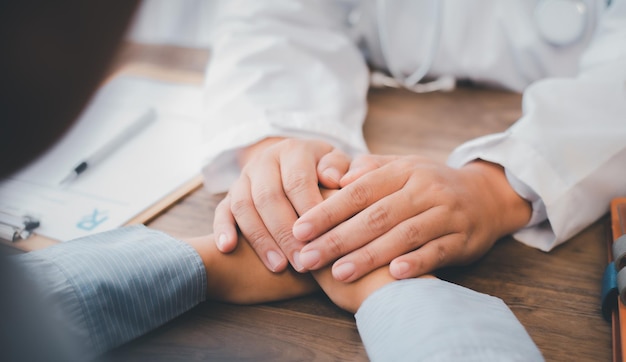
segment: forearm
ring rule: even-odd
[[[374,292],[385,285],[397,281],[388,273],[388,266],[379,268],[360,279],[351,283],[346,283],[338,281],[332,276],[331,266],[311,272],[316,281],[329,298],[338,306],[343,309],[352,313],[356,312],[366,298]]]
[[[267,270],[246,240],[240,238],[237,249],[227,254],[221,253],[217,248],[213,234],[200,237],[183,239],[199,254],[206,269],[207,281],[207,299],[216,300],[239,304],[250,304],[287,299],[311,293],[319,288],[309,274],[300,274],[289,268],[281,273],[275,273]]]

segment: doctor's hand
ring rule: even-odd
[[[348,169],[349,160],[346,154],[323,141],[275,138],[268,138],[242,151],[239,158],[242,169],[241,175],[231,188],[225,198],[216,208],[214,222],[214,232],[218,249],[226,254],[237,247],[237,226],[264,264],[270,271],[279,272],[285,269],[289,263],[298,271],[302,270],[298,260],[298,253],[307,240],[297,240],[292,233],[292,227],[297,218],[323,200],[319,187],[338,188],[339,180]]]
[[[498,239],[526,225],[531,215],[531,205],[515,193],[508,183],[502,168],[498,165],[478,160],[458,169],[418,156],[380,156],[368,155],[357,159],[351,164],[350,170],[340,181],[341,190],[300,217],[293,228],[294,237],[301,241],[311,241],[301,250],[300,262],[306,269],[315,270],[333,262],[332,274],[337,280],[350,282],[383,265],[390,264],[390,274],[399,279],[419,276],[445,266],[471,263],[486,253]]]

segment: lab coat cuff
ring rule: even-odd
[[[547,219],[547,214],[545,204],[538,194],[525,183],[518,178],[507,168],[505,168],[505,174],[509,183],[515,192],[521,197],[531,203],[532,210],[532,214],[530,219],[526,226],[527,227],[531,227],[539,224]]]
[[[526,226],[513,234],[514,238],[525,244],[547,252],[566,239],[558,238],[551,224],[547,222],[549,214],[544,195],[560,195],[565,186],[556,181],[560,179],[546,161],[531,148],[522,142],[517,140],[508,132],[493,134],[481,137],[465,143],[454,150],[449,157],[447,162],[449,166],[459,168],[468,163],[478,159],[498,164],[504,167],[507,179],[516,193],[531,203],[532,207],[532,215]],[[511,155],[524,155],[524,157],[511,157]],[[552,182],[542,182],[547,179]],[[528,167],[533,164],[533,168]]]

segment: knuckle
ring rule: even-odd
[[[267,240],[267,234],[262,230],[259,229],[255,230],[247,231],[246,236],[247,240],[254,250],[263,250],[268,243]]]
[[[365,247],[367,248],[363,248],[360,252],[360,258],[363,264],[370,268],[376,267],[379,259],[379,255],[375,249],[370,247],[370,248]]]
[[[367,206],[369,202],[372,197],[373,193],[371,188],[361,183],[356,183],[358,184],[353,184],[351,192],[351,200],[353,205],[361,209]]]
[[[308,174],[304,170],[300,171],[295,171],[291,172],[284,176],[283,182],[283,186],[286,193],[299,193],[303,191],[307,188],[309,182]]]
[[[327,245],[328,249],[333,256],[341,256],[345,254],[346,250],[344,241],[335,233],[329,232],[325,240],[325,244]]]
[[[267,205],[271,205],[275,203],[280,197],[279,193],[276,192],[273,188],[265,187],[260,187],[255,193],[253,200],[254,205],[258,209],[263,207]]]
[[[437,247],[437,253],[436,258],[438,266],[443,266],[447,260],[448,258],[448,249],[444,243],[440,243]]]
[[[423,243],[422,238],[423,231],[419,224],[415,222],[410,221],[399,224],[397,227],[397,230],[399,237],[403,243],[407,245],[410,250],[416,249],[418,247]]]
[[[368,229],[377,234],[377,235],[388,230],[390,226],[389,225],[390,219],[389,212],[384,208],[378,205],[371,206],[371,211],[367,215],[367,221],[366,219]]]
[[[272,232],[274,238],[281,248],[282,250],[286,245],[287,247],[292,244],[295,239],[291,230],[291,228],[284,226],[282,226]]]
[[[233,199],[230,204],[230,209],[234,216],[245,214],[252,206],[252,202],[250,200],[244,199]]]

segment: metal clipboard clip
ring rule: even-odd
[[[28,238],[31,234],[40,224],[39,220],[29,215],[17,216],[0,211],[0,239],[13,242]]]

